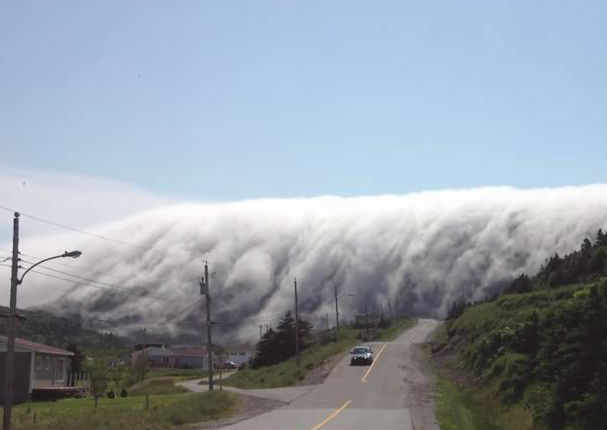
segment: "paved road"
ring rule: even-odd
[[[227,386],[222,387],[224,390],[247,395],[252,396],[289,403],[306,394],[318,386],[312,385],[306,386],[298,386],[277,388],[265,389],[243,389]],[[204,379],[195,379],[176,383],[176,385],[181,386],[193,392],[201,392],[208,391],[208,385],[206,384],[200,385],[199,382],[208,380]],[[215,389],[219,391],[219,381],[215,381]]]
[[[414,381],[425,376],[420,366],[411,353],[412,345],[424,342],[439,322],[433,320],[420,320],[416,326],[408,330],[392,343],[369,343],[374,352],[375,360],[372,366],[349,367],[349,355],[345,356],[332,371],[323,383],[312,388],[306,393],[293,400],[289,405],[224,428],[224,430],[278,429],[309,430],[335,430],[358,429],[407,430],[416,428],[411,407],[420,407],[420,403],[412,399]],[[426,422],[422,425],[426,428],[430,425]]]

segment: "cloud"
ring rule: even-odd
[[[11,168],[0,163],[0,204],[26,213],[30,213],[76,227],[81,227],[113,220],[178,201],[178,197],[168,196],[159,196],[146,192],[126,183],[93,177],[31,171]],[[34,222],[24,225],[20,236],[27,237],[60,232],[57,228],[43,223]],[[12,223],[10,214],[0,217],[0,243],[9,242],[12,236]]]
[[[207,204],[191,203],[165,206],[93,228],[95,233],[137,244],[135,248],[69,232],[60,236],[25,239],[24,245],[32,255],[51,255],[58,250],[80,248],[84,256],[66,266],[48,266],[102,281],[129,292],[101,284],[94,288],[33,273],[20,289],[20,306],[51,305],[57,310],[78,312],[89,318],[112,321],[109,327],[118,332],[128,332],[156,324],[156,330],[178,333],[199,332],[203,314],[198,285],[204,260],[209,260],[212,273],[213,317],[219,332],[246,338],[258,334],[258,324],[275,322],[293,303],[293,278],[298,278],[301,312],[319,326],[327,313],[333,316],[332,286],[354,295],[339,303],[345,319],[350,319],[366,305],[374,312],[390,307],[419,316],[443,316],[452,301],[481,299],[521,272],[534,273],[548,256],[558,251],[561,255],[577,248],[585,236],[593,238],[598,227],[607,228],[607,185],[590,185],[564,188],[521,190],[505,187],[437,191],[411,194],[346,198],[329,196],[305,199],[273,199]],[[48,270],[47,274],[68,277]]]

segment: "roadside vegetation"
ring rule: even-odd
[[[295,322],[289,311],[275,330],[268,331],[262,338],[258,345],[257,362],[253,362],[251,367],[237,372],[225,380],[226,385],[247,389],[258,388],[271,388],[295,385],[302,382],[309,372],[322,365],[330,358],[348,350],[357,344],[367,341],[373,341],[392,340],[403,331],[414,325],[415,320],[411,318],[396,318],[391,320],[380,318],[373,327],[369,327],[369,337],[365,326],[356,328],[352,326],[340,327],[338,340],[336,340],[334,331],[324,333],[316,338],[311,337],[308,330],[304,343],[305,348],[301,353],[301,368],[296,366],[294,345],[289,344],[293,330],[289,327]],[[281,356],[277,359],[272,356],[272,350],[281,351]],[[287,347],[278,347],[279,342]]]
[[[130,387],[128,391],[131,396],[143,395],[148,394],[148,395],[163,394],[172,394],[176,393],[187,392],[185,388],[175,385],[175,380],[170,377],[154,377],[156,378],[146,379],[145,381],[137,383],[131,387]]]
[[[95,401],[90,398],[80,399],[66,399],[50,402],[24,403],[13,408],[13,429],[107,429],[111,430],[138,429],[170,429],[179,428],[186,424],[192,424],[227,417],[237,409],[237,396],[226,391],[213,391],[215,392],[170,394],[150,396],[146,408],[146,396],[136,396],[110,399],[101,397],[95,410]]]
[[[208,371],[200,369],[183,369],[169,368],[163,369],[156,368],[147,370],[146,379],[151,378],[157,378],[168,377],[172,378],[176,382],[209,377],[208,376]]]
[[[448,320],[437,335],[432,349],[440,371],[437,398],[437,417],[442,429],[461,428],[513,428],[522,429],[545,428],[557,429],[568,428],[607,428],[607,411],[604,403],[607,396],[607,336],[607,279],[606,274],[607,236],[600,231],[593,245],[587,238],[583,243],[580,250],[562,258],[554,254],[534,277],[520,276],[497,298],[480,303],[452,306]]]

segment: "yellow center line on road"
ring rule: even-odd
[[[379,359],[380,356],[384,349],[386,348],[387,344],[384,344],[380,350],[370,366],[361,379],[362,384],[363,383],[366,383],[367,378],[374,365],[376,364]]]
[[[320,423],[310,429],[311,430],[317,430],[329,422],[333,419],[347,407],[351,402],[351,400],[345,402],[340,408],[336,410],[324,420]]]

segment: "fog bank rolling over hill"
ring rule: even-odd
[[[80,312],[85,318],[107,319],[113,332],[125,332],[156,324],[157,329],[178,333],[199,331],[202,314],[198,284],[204,258],[211,262],[214,317],[218,331],[234,331],[243,338],[253,337],[262,323],[275,323],[286,310],[293,307],[293,278],[298,279],[301,312],[318,325],[324,324],[325,313],[334,316],[333,286],[353,295],[339,301],[345,320],[368,305],[372,312],[389,306],[414,315],[442,317],[454,299],[478,300],[492,293],[521,272],[534,273],[553,252],[565,253],[576,249],[585,237],[593,239],[597,229],[607,225],[607,185],[590,185],[552,189],[519,190],[506,187],[435,191],[403,195],[256,200],[213,204],[183,204],[165,207],[87,230],[139,246],[126,246],[74,233],[28,240],[22,246],[22,252],[44,257],[57,251],[57,247],[82,249],[83,255],[79,261],[64,261],[86,271],[82,272],[63,266],[47,266],[105,282],[95,288],[33,273],[20,289],[18,302],[23,306],[51,306],[60,311]],[[63,277],[69,276],[43,269],[46,273]]]

